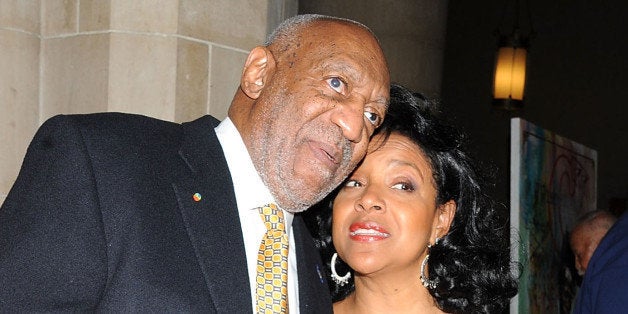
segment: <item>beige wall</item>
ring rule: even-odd
[[[225,117],[228,106],[238,84],[242,66],[249,50],[264,41],[268,31],[285,18],[296,14],[298,0],[9,0],[0,0],[0,204],[4,200],[18,172],[28,144],[38,126],[49,117],[62,113],[83,113],[107,111],[118,111],[142,114],[171,121],[187,121],[205,114],[211,114],[221,119]]]

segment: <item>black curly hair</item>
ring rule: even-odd
[[[483,179],[472,160],[462,149],[464,137],[458,130],[447,124],[435,113],[433,103],[418,93],[414,93],[399,85],[393,84],[390,91],[390,104],[383,125],[375,132],[387,138],[393,133],[400,134],[414,141],[427,156],[432,169],[437,192],[436,202],[439,206],[452,199],[458,206],[448,233],[432,246],[428,265],[429,279],[436,283],[435,289],[428,289],[441,310],[450,313],[501,313],[508,308],[510,299],[516,295],[518,287],[514,264],[510,262],[508,227],[503,215],[499,215],[494,203],[483,190]],[[328,263],[328,274],[330,257],[335,253],[331,236],[331,208],[336,191],[303,214],[324,260]],[[340,286],[329,280],[330,289],[334,301],[342,300],[354,291],[354,283],[352,279],[346,286]],[[340,276],[351,270],[345,263],[338,260],[335,266]]]

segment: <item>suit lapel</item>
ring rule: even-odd
[[[324,269],[319,252],[314,246],[314,242],[301,216],[295,215],[292,226],[296,245],[297,263],[297,269],[299,276],[298,282],[299,288],[299,297],[300,313],[332,313],[332,306],[331,297]]]
[[[183,144],[179,154],[191,170],[191,175],[182,176],[173,186],[183,218],[215,307],[218,312],[241,312],[252,307],[245,251],[235,197],[227,164],[213,129],[219,120],[206,116],[192,122],[183,124],[184,136]]]

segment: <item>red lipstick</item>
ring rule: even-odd
[[[391,236],[390,235],[387,230],[380,225],[374,222],[355,222],[350,227],[350,238],[355,241],[365,242],[378,241],[383,240]]]

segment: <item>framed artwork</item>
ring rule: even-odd
[[[512,118],[511,125],[510,210],[512,237],[512,256],[514,261],[518,261],[522,267],[518,294],[511,304],[511,313],[569,313],[577,291],[577,274],[574,268],[573,256],[569,246],[569,233],[577,217],[587,211],[596,209],[597,187],[597,152],[580,144],[519,118]]]

